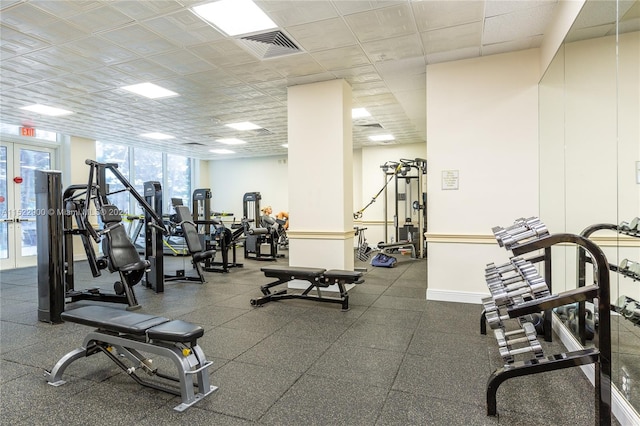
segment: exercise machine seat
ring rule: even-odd
[[[180,320],[175,320],[158,325],[152,328],[147,331],[147,335],[149,339],[176,342],[181,342],[194,341],[204,335],[204,330],[202,327]]]
[[[81,307],[63,312],[60,317],[65,321],[76,323],[93,327],[100,329],[141,336],[145,334],[149,329],[171,321],[168,318],[145,314],[119,310],[110,307],[98,306],[93,305]]]
[[[149,266],[149,262],[140,258],[136,248],[130,240],[124,226],[121,221],[120,213],[116,206],[110,205],[103,205],[101,211],[101,216],[105,226],[104,232],[106,237],[103,241],[103,250],[108,257],[112,271],[119,271],[125,273],[143,270]],[[128,283],[132,286],[138,281]]]
[[[272,267],[264,267],[260,269],[264,273],[265,277],[277,278],[300,279],[307,280],[320,278],[325,271],[325,269],[321,268],[297,267],[279,267],[276,266]]]

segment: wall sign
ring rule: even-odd
[[[35,137],[35,128],[29,127],[21,127],[20,130],[21,135],[24,136],[31,137]]]
[[[459,190],[459,170],[444,170],[441,177],[442,183],[442,190]]]

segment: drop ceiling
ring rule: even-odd
[[[425,92],[425,65],[538,47],[557,5],[557,0],[509,1],[342,1],[255,1],[301,52],[261,60],[234,38],[225,36],[193,14],[189,8],[203,1],[59,1],[43,0],[22,1],[2,0],[0,7],[0,121],[5,124],[33,126],[40,129],[99,140],[104,143],[125,144],[210,159],[286,155],[287,131],[287,90],[289,86],[343,78],[352,86],[354,107],[365,107],[372,116],[353,121],[353,148],[382,144],[368,140],[371,135],[390,132],[396,139],[391,144],[424,143],[426,131]],[[181,96],[152,100],[127,92],[120,87],[151,81]],[[36,103],[71,110],[73,115],[49,117],[18,109]],[[244,121],[255,123],[263,129],[239,132],[224,125]],[[139,134],[157,132],[176,136],[168,141],[147,140]],[[248,143],[229,147],[216,141],[222,138],[240,138]],[[209,149],[230,148],[237,153],[229,156],[210,153]]]

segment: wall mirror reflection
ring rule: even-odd
[[[626,400],[636,413],[640,411],[640,223],[640,179],[638,172],[640,153],[640,1],[605,1],[587,0],[539,84],[540,106],[540,215],[554,232],[566,232],[588,236],[604,250],[610,265],[612,318],[612,379],[620,397]],[[574,248],[568,247],[553,254],[554,272],[552,279],[555,292],[575,288],[583,277],[587,283],[593,282],[593,269],[588,261],[583,262]],[[598,335],[591,331],[597,328],[598,319],[592,304],[586,303],[586,331],[579,335],[579,312],[577,304],[556,309],[556,314],[580,345],[591,346]]]

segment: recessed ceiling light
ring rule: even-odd
[[[231,145],[236,145],[245,144],[246,142],[242,140],[235,138],[224,138],[220,139],[217,139],[216,141],[224,144]]]
[[[215,154],[232,154],[236,152],[226,149],[212,149],[208,151]]]
[[[288,148],[288,144],[282,144],[281,146],[285,148]]]
[[[262,128],[250,122],[239,122],[237,123],[233,123],[227,124],[225,125],[234,129],[242,131],[249,130],[254,130]]]
[[[252,0],[220,0],[217,1],[193,7],[191,10],[199,17],[212,24],[218,29],[230,36],[232,36],[277,28],[277,26]]]
[[[152,139],[161,140],[173,139],[175,137],[173,136],[161,133],[153,132],[151,133],[140,134],[140,136]]]
[[[365,117],[369,117],[372,115],[364,108],[353,108],[352,111],[352,119],[364,118]]]
[[[163,98],[168,97],[179,96],[179,94],[159,86],[152,83],[147,82],[134,85],[126,86],[122,87],[122,89],[144,96],[151,99]]]
[[[72,114],[74,112],[58,108],[46,106],[41,104],[35,104],[29,106],[21,107],[20,109],[31,111],[40,114],[51,116],[59,116]]]
[[[388,141],[395,140],[394,136],[390,134],[381,134],[379,135],[375,135],[369,136],[369,140],[379,142],[384,141]]]

